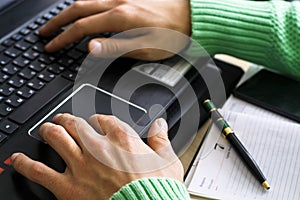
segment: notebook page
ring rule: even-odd
[[[300,199],[300,160],[298,159],[300,155],[300,125],[293,123],[265,118],[260,118],[256,116],[238,114],[235,112],[226,112],[225,116],[234,129],[239,138],[253,156],[267,178],[271,186],[271,190],[267,191],[262,187],[245,166],[227,141],[222,137],[220,137],[220,132],[214,125],[212,128],[203,146],[199,160],[194,173],[188,186],[188,191],[192,194],[214,198],[223,199],[272,199],[276,200],[289,199]]]
[[[235,97],[231,96],[226,102],[222,109],[224,111],[228,110],[229,111],[234,112],[240,115],[260,116],[258,117],[262,118],[269,118],[267,119],[286,121],[292,122],[292,120],[288,119],[277,114],[261,108],[252,104],[246,102]],[[194,173],[200,157],[201,152],[204,148],[202,147],[199,152],[194,161],[190,169],[185,181],[186,186],[188,186],[189,185]]]

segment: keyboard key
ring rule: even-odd
[[[38,78],[45,82],[49,82],[55,78],[55,75],[52,73],[48,71],[47,71],[40,73],[38,76]]]
[[[2,42],[2,45],[6,46],[7,47],[13,46],[12,45],[16,42],[10,39],[6,39],[6,40]]]
[[[67,68],[71,71],[74,72],[78,72],[80,68],[81,65],[79,64],[74,64],[69,67]]]
[[[24,41],[20,41],[16,43],[15,46],[17,49],[24,51],[28,49],[32,44],[29,43]]]
[[[9,57],[3,54],[0,54],[0,64],[3,65],[7,65],[12,59]]]
[[[47,21],[46,20],[42,18],[38,18],[35,22],[36,24],[41,25],[45,24]]]
[[[56,15],[60,13],[60,10],[56,8],[54,8],[49,12],[53,15]]]
[[[21,51],[14,47],[12,47],[8,49],[3,53],[6,55],[12,58],[16,58],[18,56],[22,53]]]
[[[58,74],[65,70],[65,67],[64,67],[60,65],[55,63],[55,64],[50,65],[47,70],[50,72],[55,73],[53,74]]]
[[[30,42],[28,43],[35,44],[39,39],[39,37],[34,34],[31,34],[25,37],[25,41]]]
[[[23,102],[24,104],[24,99],[23,99],[16,95],[13,95],[11,96],[5,100],[5,103],[9,105],[9,106],[16,107],[20,106]]]
[[[43,18],[47,20],[49,20],[54,16],[50,13],[47,13],[43,15]]]
[[[66,67],[68,67],[74,63],[74,60],[71,58],[69,58],[65,56],[65,57],[60,58],[57,62],[62,65]]]
[[[29,68],[37,72],[39,72],[46,68],[46,65],[45,64],[38,61],[36,61],[32,62],[29,66]]]
[[[0,134],[0,143],[1,143],[6,140],[7,136],[5,134],[1,133]],[[0,169],[0,173],[1,175],[1,171]],[[1,167],[1,169],[2,169],[2,168]]]
[[[17,130],[18,129],[18,125],[8,120],[2,120],[0,123],[0,130],[6,134],[10,135],[11,134]]]
[[[4,50],[7,48],[2,45],[0,45],[0,52],[4,51]]]
[[[8,79],[8,84],[16,88],[19,88],[25,84],[26,82],[25,80],[18,76],[14,76],[14,77],[9,80]]]
[[[0,86],[0,95],[7,96],[8,96],[14,92],[15,90],[15,88],[10,86],[11,85],[5,84],[4,84]]]
[[[30,29],[24,28],[20,31],[21,34],[25,36],[26,35],[27,35],[32,31],[28,30]]]
[[[74,48],[84,53],[87,53],[88,51],[88,39],[86,38],[84,39]]]
[[[27,50],[24,54],[23,52],[23,57],[28,59],[31,60],[35,60],[40,54],[38,52],[34,51],[31,49]]]
[[[43,86],[44,88],[45,83],[44,82],[39,80],[40,79],[35,78],[35,79],[29,81],[27,85],[29,87],[35,90],[40,90]]]
[[[63,77],[69,80],[74,81],[75,81],[76,77],[76,73],[70,71],[66,71],[62,73],[62,77]]]
[[[3,72],[9,75],[13,75],[17,73],[17,72],[21,69],[16,66],[12,64],[9,64],[7,65],[2,68],[2,72]]]
[[[2,83],[7,80],[10,76],[2,72],[0,72],[0,83]]]
[[[35,92],[33,89],[32,89],[26,86],[25,86],[20,89],[16,91],[16,94],[23,98],[29,98],[36,93]]]
[[[17,41],[21,40],[23,36],[22,35],[17,33],[18,34],[14,34],[11,38],[12,39],[15,41]]]
[[[55,59],[56,58],[48,54],[41,54],[40,58],[39,56],[39,61],[44,63],[47,64],[51,64]]]
[[[67,89],[71,87],[73,83],[61,77],[57,77],[57,78],[48,84],[47,84],[45,88],[28,100],[9,116],[10,119],[18,123],[23,124],[39,111],[43,107],[48,104],[56,97]]]
[[[36,43],[36,44],[32,46],[32,49],[40,53],[44,52],[44,44],[40,42]]]
[[[66,54],[71,58],[75,60],[80,59],[84,54],[81,52],[75,49],[73,49]]]
[[[8,157],[3,163],[6,165],[11,165],[12,164],[12,160],[11,157]]]
[[[39,26],[39,25],[35,23],[32,23],[27,26],[28,28],[28,29],[32,30],[36,30]]]
[[[74,1],[74,0],[66,0],[65,3],[66,5],[70,5],[75,2]]]
[[[33,78],[37,73],[34,71],[30,69],[27,68],[23,69],[21,72],[20,71],[18,75],[23,78],[28,80]]]
[[[6,104],[2,103],[0,103],[0,115],[2,116],[6,116],[13,111],[13,108],[10,106]]]
[[[21,68],[23,68],[31,62],[27,59],[25,58],[24,58],[21,56],[17,58],[13,61],[13,64]]]
[[[56,7],[61,10],[62,10],[66,8],[68,6],[66,4],[62,3],[61,3]]]

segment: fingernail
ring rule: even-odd
[[[44,29],[46,25],[42,25],[38,30]]]
[[[62,115],[63,114],[59,113],[55,115],[52,120],[54,120]]]
[[[94,40],[93,39],[90,43],[91,51],[93,54],[100,54],[101,53],[102,45],[101,43]]]
[[[50,42],[45,45],[45,49],[48,51],[50,48],[50,51],[53,46],[53,42],[54,43],[52,39]]]
[[[160,119],[156,119],[154,123],[155,127],[154,125],[154,130],[153,130],[155,134],[162,133],[166,132],[166,130],[165,130],[167,125],[166,121],[162,118],[158,118]]]
[[[17,156],[21,154],[19,153],[15,153],[13,154],[12,154],[10,158],[11,158],[11,162],[13,163]]]

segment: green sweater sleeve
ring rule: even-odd
[[[191,0],[191,10],[192,38],[198,42],[211,55],[221,53],[234,56],[254,63],[262,65],[285,74],[300,78],[300,2],[287,2],[275,0],[271,1],[257,1],[235,0]]]
[[[128,184],[124,186],[109,199],[112,200],[186,200],[190,199],[189,195],[183,183],[180,182],[174,179],[166,178],[159,178],[153,177],[151,178],[147,178],[139,179]]]

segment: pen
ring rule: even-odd
[[[235,150],[242,159],[243,161],[256,178],[262,185],[266,190],[270,189],[270,186],[267,181],[265,177],[257,164],[253,158],[234,133],[230,126],[227,122],[218,111],[214,104],[213,103],[210,99],[206,99],[203,103],[204,108],[210,113],[211,113],[212,120],[222,132],[224,136],[231,144]]]

